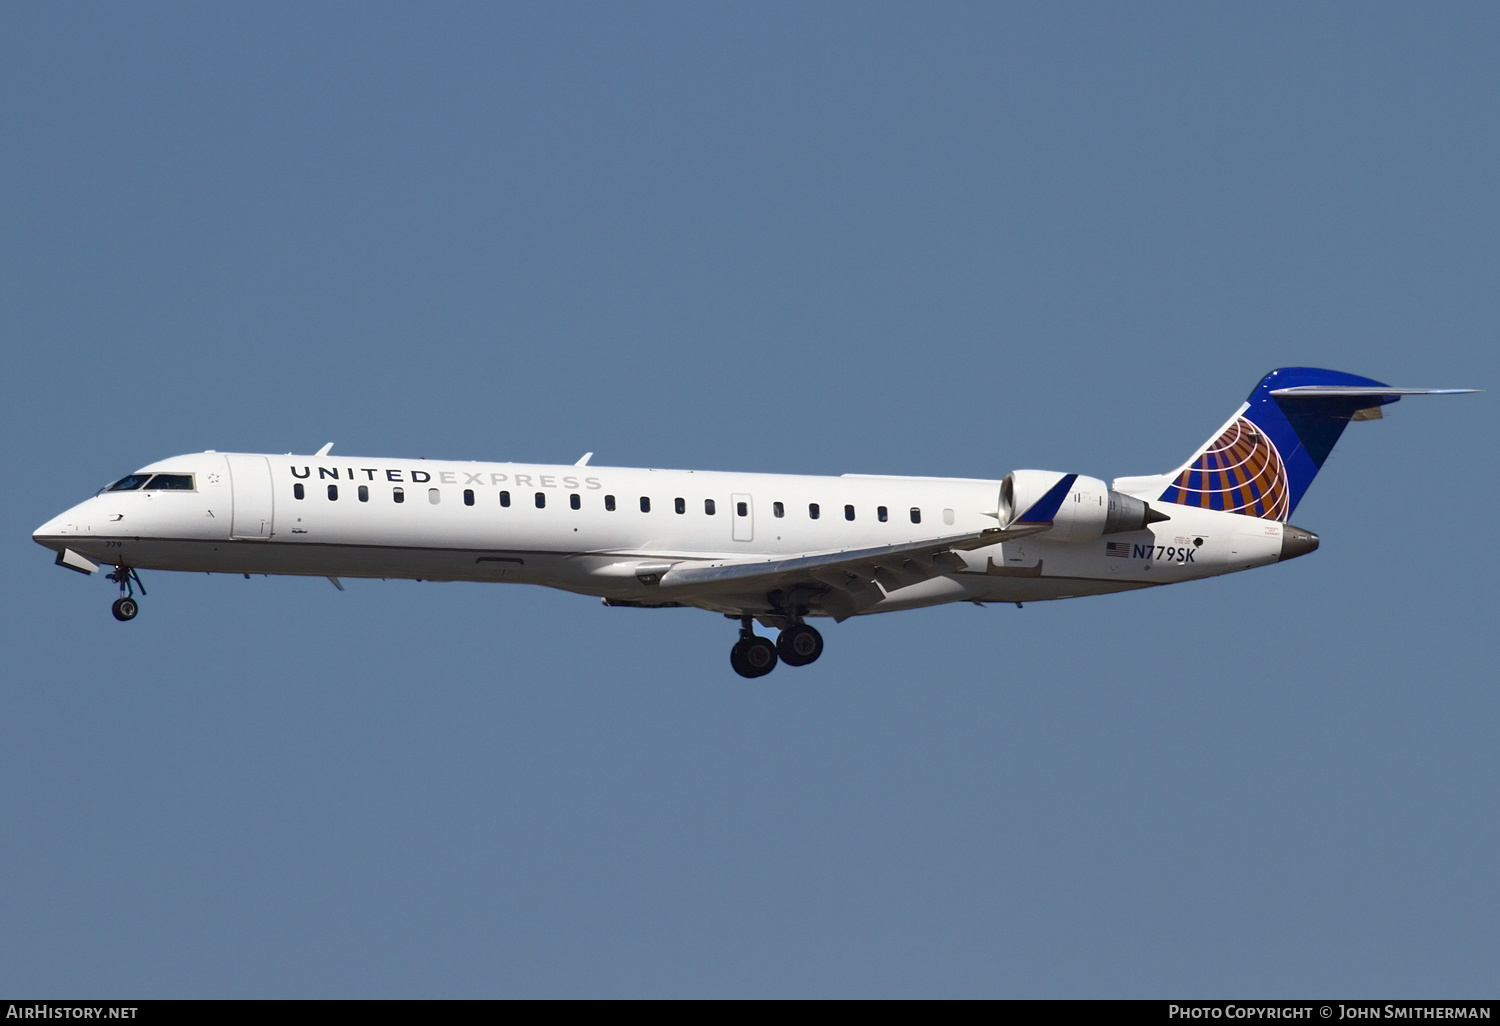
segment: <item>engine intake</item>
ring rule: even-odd
[[[1039,536],[1059,542],[1084,542],[1098,539],[1101,535],[1140,530],[1150,524],[1170,519],[1140,499],[1112,490],[1101,480],[1083,475],[1033,470],[1017,470],[1006,475],[1002,482],[999,501],[1001,525],[1007,528],[1031,525],[1051,525]]]

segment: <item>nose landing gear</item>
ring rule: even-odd
[[[135,570],[119,564],[113,573],[106,575],[106,579],[115,581],[119,584],[122,595],[112,604],[112,614],[118,620],[124,622],[133,619],[139,611],[139,604],[134,598],[134,588],[138,586],[144,596],[147,592]]]

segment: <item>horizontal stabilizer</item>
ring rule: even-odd
[[[1355,386],[1305,385],[1270,390],[1270,395],[1283,398],[1352,397],[1463,394],[1475,393],[1483,391],[1479,389],[1438,389]]]

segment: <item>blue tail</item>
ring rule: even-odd
[[[1397,401],[1402,393],[1430,390],[1394,389],[1371,379],[1329,370],[1295,367],[1278,369],[1265,376],[1230,422],[1178,472],[1160,496],[1158,501],[1235,512],[1284,522],[1290,517],[1351,419],[1377,419],[1381,405]]]

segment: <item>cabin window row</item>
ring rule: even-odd
[[[748,502],[738,500],[735,504],[734,515],[745,518],[749,515]],[[427,491],[429,503],[435,505],[441,503],[441,489],[430,487]],[[534,505],[539,509],[547,507],[547,492],[539,491],[534,494]],[[703,503],[705,515],[717,515],[717,505],[715,499],[704,499]],[[808,503],[808,519],[821,519],[821,507],[819,503]],[[843,517],[848,521],[857,520],[856,507],[852,504],[844,504]],[[686,514],[687,504],[685,498],[677,497],[672,504],[676,514]],[[569,508],[576,510],[581,509],[581,494],[572,492],[568,497]],[[616,511],[617,504],[615,495],[605,494],[603,507],[608,511]],[[405,490],[399,486],[392,488],[392,500],[399,504],[405,502]],[[307,495],[304,485],[299,482],[293,484],[293,497],[301,501]],[[359,485],[357,489],[358,502],[368,502],[370,498],[369,486]],[[463,501],[466,506],[475,506],[476,500],[474,489],[464,489]],[[784,503],[777,501],[772,503],[773,517],[784,518],[786,513]],[[889,520],[889,509],[884,505],[876,507],[876,519],[883,523]],[[512,503],[511,492],[503,490],[498,493],[501,507],[510,507]],[[908,515],[912,524],[922,523],[921,508],[911,507]],[[639,510],[645,514],[651,511],[651,498],[642,495],[639,500]],[[339,499],[339,486],[331,483],[327,488],[327,498],[333,502]]]

